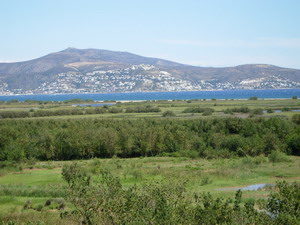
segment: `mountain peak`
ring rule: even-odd
[[[104,49],[79,49],[70,47],[59,52],[53,53],[47,55],[30,61],[11,63],[4,63],[0,64],[0,94],[31,94],[76,93],[146,91],[181,91],[225,89],[243,89],[290,88],[300,88],[300,70],[283,68],[272,65],[264,64],[247,64],[234,67],[227,67],[219,68],[190,66],[162,59],[141,56],[127,52],[103,50]]]

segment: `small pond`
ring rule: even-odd
[[[246,191],[255,191],[259,190],[263,188],[274,186],[274,184],[269,184],[264,183],[260,184],[256,184],[250,185],[243,187],[236,187],[220,188],[215,190],[224,191],[235,191],[239,190]]]
[[[295,112],[300,112],[300,109],[293,109],[291,110],[288,111]],[[281,110],[273,110],[274,113],[280,113],[284,111]],[[267,113],[267,110],[263,110],[263,113]]]
[[[88,107],[98,107],[108,105],[106,106],[115,105],[115,103],[92,103],[90,104],[73,104],[72,106]]]

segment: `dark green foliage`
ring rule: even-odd
[[[0,120],[0,160],[20,161],[34,158],[40,160],[66,160],[99,157],[111,157],[115,156],[126,157],[153,156],[172,153],[193,157],[198,156],[210,158],[240,156],[255,156],[263,154],[267,155],[274,151],[279,151],[299,155],[299,125],[287,119],[277,118],[240,119],[236,118],[190,119],[178,120],[159,118],[155,119],[114,120],[110,119],[80,119],[58,120],[45,119],[33,120]],[[166,117],[174,114],[166,113]]]
[[[165,111],[162,115],[164,117],[173,117],[177,115],[172,111],[168,110],[169,111]]]
[[[0,119],[3,118],[3,119],[8,118],[20,118],[29,117],[30,115],[31,114],[27,111],[0,111]]]
[[[283,152],[277,151],[272,151],[268,158],[269,158],[269,161],[274,163],[281,162],[289,162],[290,160]]]
[[[237,107],[233,108],[228,108],[224,110],[225,115],[226,114],[239,113],[249,113],[250,111],[251,110],[247,107]]]
[[[258,97],[254,96],[252,97],[250,97],[249,100],[258,100]]]
[[[295,124],[300,125],[300,114],[294,114],[292,118],[292,120]]]
[[[275,223],[279,225],[294,225],[299,224],[300,218],[300,185],[296,183],[290,184],[288,184],[288,183],[284,181],[282,182],[277,183],[276,187],[277,191],[272,193],[268,198],[267,209],[270,213],[272,213],[275,218]]]
[[[245,224],[263,224],[268,225],[291,224],[296,224],[299,220],[299,197],[300,191],[299,184],[278,183],[275,190],[279,190],[272,193],[262,210],[257,210],[256,203],[254,200],[242,201],[242,193],[240,190],[236,192],[235,198],[215,198],[209,193],[195,193],[191,195],[186,191],[184,182],[180,183],[170,180],[163,182],[153,182],[127,188],[122,185],[119,178],[114,176],[107,171],[100,171],[97,177],[93,177],[99,182],[94,182],[88,173],[79,167],[78,164],[71,164],[63,167],[63,178],[68,184],[67,200],[74,205],[75,210],[62,213],[63,217],[68,216],[83,224],[139,224],[143,225],[174,224],[188,224],[193,225],[204,224],[232,224],[236,225]]]
[[[153,107],[155,106],[146,105],[148,106],[144,106],[134,107],[126,108],[126,111],[124,112],[129,113],[147,113],[154,112],[158,112],[162,111],[157,107]]]
[[[209,108],[197,107],[189,107],[191,108],[187,108],[182,112],[185,113],[199,113],[212,112],[210,113],[214,112],[214,109]]]
[[[256,109],[255,109],[251,111],[251,114],[254,115],[262,115],[263,113],[263,109],[258,109],[260,108]]]
[[[291,154],[295,155],[300,156],[300,133],[295,133],[290,135],[287,141],[288,146],[291,153]]]

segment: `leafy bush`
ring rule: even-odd
[[[251,110],[247,107],[237,107],[233,108],[228,108],[224,110],[225,115],[226,114],[239,113],[249,113],[250,111]]]
[[[257,108],[258,109],[253,109],[251,112],[251,116],[258,115],[263,115],[263,109]]]
[[[270,155],[268,157],[270,162],[274,163],[283,162],[290,162],[290,160],[287,155],[282,152],[278,151],[272,151]]]
[[[186,108],[183,112],[184,113],[199,113],[212,112],[210,113],[214,112],[214,109],[210,108],[194,107],[188,107],[190,108]]]
[[[272,213],[275,218],[275,224],[280,224],[293,225],[299,224],[300,218],[300,206],[299,202],[300,192],[300,185],[296,183],[290,184],[284,181],[277,183],[276,188],[277,191],[272,193],[271,194],[268,199],[266,210],[267,208],[268,212]]]
[[[177,115],[172,111],[168,111],[170,110],[163,112],[162,116],[165,117],[173,117]]]
[[[151,106],[149,105],[145,106],[135,107],[126,108],[126,111],[124,112],[129,113],[144,113],[157,112],[161,112],[160,108]]]
[[[287,144],[291,153],[294,155],[300,156],[300,134],[294,133],[296,134],[292,134],[289,138],[288,137]]]
[[[292,116],[292,120],[295,124],[300,125],[300,114],[295,114]]]
[[[250,97],[249,100],[258,100],[258,97],[254,96],[252,97]]]

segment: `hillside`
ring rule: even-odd
[[[126,52],[121,52],[93,49],[81,49],[69,48],[59,52],[52,53],[42,57],[28,61],[12,63],[0,63],[0,94],[4,95],[9,94],[42,94],[65,93],[84,93],[107,92],[153,91],[177,91],[200,90],[229,89],[259,89],[282,88],[300,88],[300,70],[277,67],[272,65],[259,64],[239,65],[241,66],[219,68],[190,66],[162,59],[145,57]]]

